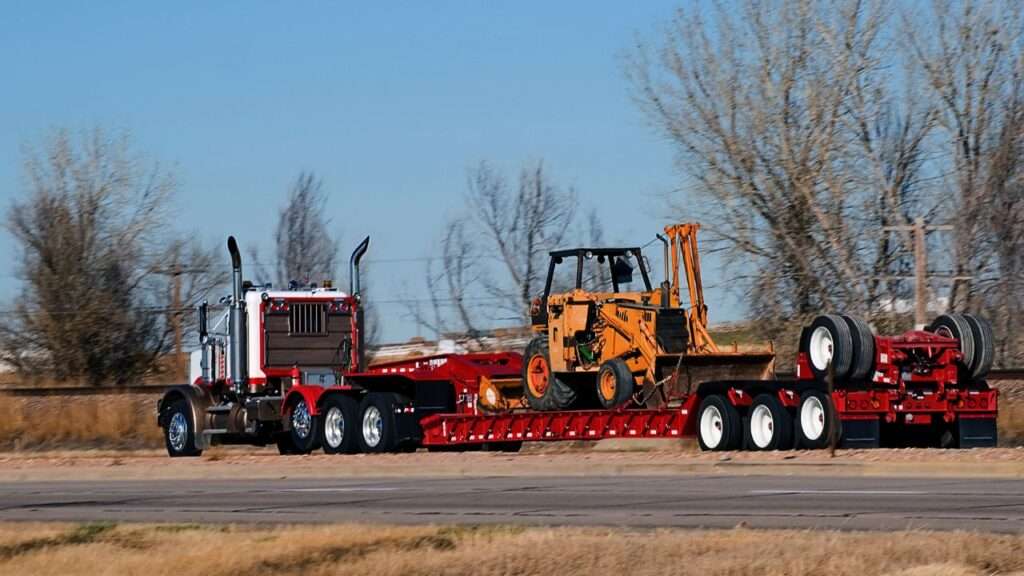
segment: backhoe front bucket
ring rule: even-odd
[[[667,400],[670,401],[696,391],[699,384],[714,381],[743,381],[774,379],[774,353],[769,351],[764,352],[721,352],[694,354],[662,354],[657,357],[656,371],[659,381],[663,382],[663,391]]]

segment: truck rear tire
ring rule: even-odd
[[[703,399],[698,410],[698,416],[697,433],[699,446],[704,451],[724,451],[737,449],[741,446],[743,429],[741,418],[737,410],[725,397],[718,395],[709,395]]]
[[[359,448],[363,453],[383,453],[392,451],[396,448],[397,440],[396,420],[394,410],[394,395],[387,393],[370,393],[365,395],[359,407],[358,432],[357,436]]]
[[[833,427],[837,424],[835,408],[831,399],[827,393],[817,390],[808,390],[803,393],[797,414],[796,425],[798,441],[800,446],[807,449],[820,449],[828,447],[834,432]]]
[[[202,450],[195,447],[195,427],[190,403],[184,399],[180,399],[171,403],[165,413],[164,428],[165,446],[170,457],[197,457],[202,454]]]
[[[321,444],[326,454],[352,454],[358,452],[359,446],[357,436],[359,417],[359,405],[353,397],[340,394],[331,394],[325,399],[321,408],[320,426]]]
[[[777,397],[771,394],[759,394],[754,400],[749,408],[744,424],[746,444],[748,449],[756,451],[783,450],[793,448],[793,419]]]
[[[810,367],[816,378],[823,380],[827,377],[830,363],[833,369],[836,380],[844,379],[850,374],[853,358],[853,341],[848,324],[841,316],[833,315],[818,316],[803,332],[799,349],[807,355]]]
[[[319,444],[319,417],[312,415],[310,406],[304,398],[299,397],[291,406],[287,413],[289,428],[288,435],[294,450],[293,454],[308,454],[317,449]]]
[[[526,347],[523,366],[523,388],[528,404],[531,409],[539,411],[550,411],[566,409],[572,405],[576,399],[576,391],[568,384],[557,377],[551,368],[549,349],[546,336],[541,336],[533,339]]]
[[[604,363],[598,371],[596,381],[598,398],[602,406],[607,409],[615,408],[620,406],[629,400],[633,393],[635,385],[635,381],[632,373],[624,361],[619,358],[612,358]]]

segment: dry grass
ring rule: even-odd
[[[163,447],[162,433],[155,425],[155,396],[104,395],[75,397],[57,396],[33,398],[7,397],[0,396],[0,449],[10,450],[64,448],[93,448],[100,447],[133,449]]]
[[[381,575],[629,574],[639,576],[661,574],[740,575],[747,574],[819,574],[860,576],[867,574],[933,575],[1020,574],[1024,572],[1024,536],[997,535],[956,532],[847,533],[812,531],[755,531],[743,529],[716,531],[662,530],[647,532],[591,528],[442,527],[400,527],[356,525],[259,527],[178,525],[69,525],[23,524],[0,526],[0,574],[68,575],[75,574],[217,575],[222,574],[372,574]]]
[[[1024,444],[1024,401],[1018,400],[1017,401],[1003,402],[1000,405],[1000,411],[998,421],[999,434],[1001,443],[1007,445],[1019,445]]]

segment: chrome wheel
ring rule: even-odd
[[[773,439],[775,434],[774,425],[774,419],[771,411],[769,407],[763,404],[758,404],[752,409],[750,417],[750,435],[751,439],[757,448],[763,449],[769,446]]]
[[[382,415],[377,407],[371,405],[366,408],[363,415],[362,424],[362,429],[363,439],[367,446],[371,447],[375,447],[379,445],[381,441],[383,432],[383,420]]]
[[[312,423],[312,419],[306,402],[300,401],[295,407],[292,412],[291,419],[291,426],[296,435],[300,438],[308,438],[311,433]]]
[[[331,407],[327,412],[324,421],[324,440],[329,447],[334,448],[339,447],[343,442],[345,435],[345,420],[342,411],[336,407]]]
[[[718,447],[722,440],[724,433],[724,426],[722,414],[716,406],[710,405],[701,413],[699,426],[701,437],[708,449],[714,449]]]
[[[169,422],[167,430],[169,444],[170,444],[174,451],[179,452],[185,451],[188,433],[188,421],[184,413],[179,411],[174,413]]]

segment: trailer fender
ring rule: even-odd
[[[319,415],[320,409],[320,404],[319,400],[326,390],[323,387],[298,385],[292,387],[286,395],[281,405],[282,415],[282,422],[287,422],[287,413],[295,403],[300,399],[305,401],[310,411],[310,415],[315,416]]]
[[[185,400],[190,407],[195,430],[194,436],[195,448],[201,450],[209,448],[209,437],[203,433],[206,427],[206,409],[213,404],[213,399],[208,389],[195,385],[178,385],[168,388],[157,404],[157,425],[162,428],[166,425],[166,418],[165,409],[172,403],[179,400]]]

